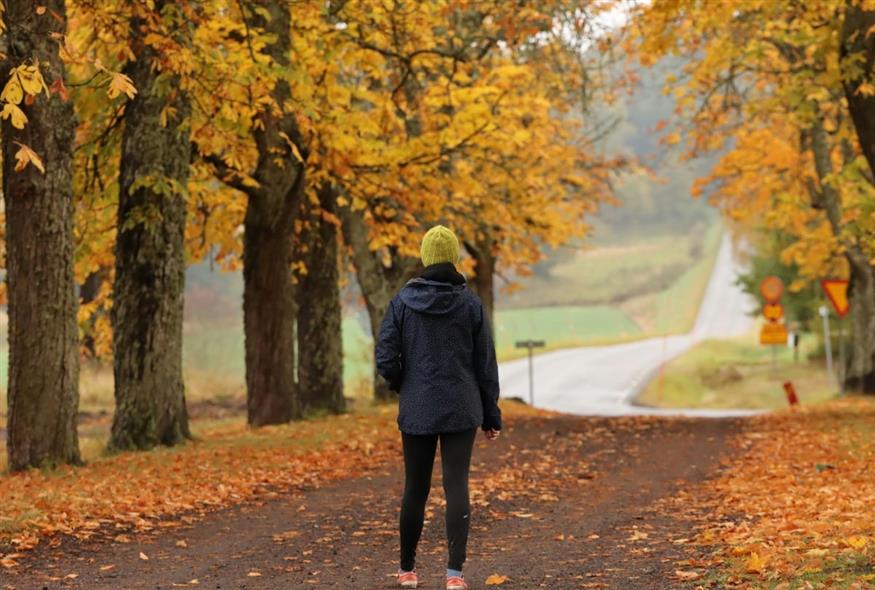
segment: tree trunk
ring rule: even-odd
[[[72,103],[55,94],[42,94],[30,104],[20,103],[29,120],[21,131],[6,121],[2,124],[3,176],[6,221],[9,366],[8,398],[9,414],[7,452],[9,469],[13,471],[57,463],[81,463],[75,419],[78,411],[79,350],[73,255],[73,222],[72,153],[76,122]],[[5,17],[8,52],[1,69],[0,88],[6,85],[10,69],[25,63],[38,63],[48,87],[64,79],[64,68],[58,54],[57,36],[66,35],[66,13],[64,0],[44,0],[48,13],[44,16],[38,15],[31,0],[7,0]],[[29,146],[44,160],[45,174],[31,164],[21,171],[14,171],[19,143]]]
[[[466,249],[476,262],[475,274],[471,283],[472,288],[481,300],[494,336],[495,329],[494,306],[494,280],[496,260],[493,251],[493,240],[487,236],[475,243],[465,242]]]
[[[391,255],[391,266],[384,265],[379,254],[370,250],[369,231],[362,212],[353,211],[348,207],[340,207],[339,211],[342,222],[343,235],[352,252],[352,258],[356,271],[356,275],[368,312],[373,341],[376,342],[383,318],[392,298],[415,273],[420,264],[418,259]],[[374,398],[378,401],[388,401],[394,396],[384,379],[378,373],[374,367]]]
[[[875,394],[875,270],[866,257],[849,252],[850,273],[849,294],[851,327],[851,351],[844,371],[845,377],[845,387],[848,391]]]
[[[271,93],[277,109],[265,109],[253,134],[259,157],[253,176],[258,182],[258,188],[247,189],[248,205],[244,223],[244,319],[248,421],[253,426],[282,423],[302,416],[302,410],[295,378],[295,323],[297,312],[293,283],[294,225],[300,210],[305,184],[305,164],[308,153],[293,113],[284,110],[292,95],[286,79],[279,79]],[[264,52],[280,67],[290,65],[291,17],[288,3],[277,0],[258,0],[258,10],[247,15],[248,24],[266,31],[274,37],[274,42],[265,47]],[[289,141],[294,143],[301,158],[290,148]]]
[[[322,212],[336,214],[336,196],[332,187],[326,184],[318,192],[320,210],[311,215],[300,245],[306,249],[300,257],[306,266],[306,274],[300,277],[297,285],[298,317],[297,329],[298,345],[298,374],[302,403],[305,409],[322,409],[337,413],[344,412],[342,336],[341,323],[342,318],[338,260],[338,226],[323,217]]]
[[[131,44],[137,59],[125,68],[139,94],[126,106],[119,183],[118,232],[116,246],[116,268],[112,314],[116,411],[113,420],[110,447],[114,449],[149,449],[159,444],[175,445],[190,437],[182,371],[182,339],[185,269],[184,236],[186,221],[186,194],[191,150],[187,120],[190,113],[190,102],[180,87],[179,76],[156,70],[157,52],[142,41],[149,32],[145,20],[136,18],[131,21]],[[161,124],[162,113],[169,106],[176,110]],[[160,12],[165,2],[156,2],[155,10]]]
[[[810,187],[813,206],[824,210],[833,233],[844,247],[846,257],[850,265],[851,305],[851,353],[845,368],[845,388],[864,393],[875,393],[875,283],[873,279],[873,270],[861,245],[845,236],[840,193],[827,180],[833,173],[829,139],[822,122],[818,119],[809,131],[810,140],[816,173],[820,182],[820,187]]]
[[[844,88],[850,113],[853,120],[862,150],[868,162],[870,170],[875,176],[875,96],[861,94],[858,90],[863,83],[875,84],[875,33],[871,32],[875,24],[875,10],[865,10],[849,0],[846,5],[845,18],[841,32],[841,52]]]
[[[296,388],[294,367],[295,353],[295,323],[296,311],[292,267],[294,217],[291,209],[283,196],[259,191],[249,197],[245,220],[243,263],[244,285],[244,321],[248,424],[255,426],[284,423],[300,416],[301,410]]]

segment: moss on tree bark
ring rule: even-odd
[[[184,236],[186,220],[186,191],[191,155],[188,122],[190,102],[180,87],[179,76],[155,70],[156,51],[142,40],[148,32],[145,22],[135,17],[131,23],[131,42],[137,59],[125,67],[138,92],[125,109],[120,176],[115,280],[112,313],[116,410],[113,421],[110,446],[115,449],[148,449],[160,444],[175,445],[190,437],[182,371],[182,341],[185,269]],[[168,106],[175,109],[163,125],[160,119]],[[155,9],[159,12],[165,3],[157,2]]]

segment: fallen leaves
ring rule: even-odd
[[[33,471],[0,477],[0,520],[3,524],[0,541],[13,545],[15,553],[0,556],[0,567],[11,568],[17,564],[22,553],[35,547],[41,540],[67,534],[81,540],[99,536],[117,543],[132,543],[132,533],[179,526],[181,521],[191,522],[207,512],[260,495],[283,490],[313,488],[338,479],[361,476],[389,460],[400,461],[400,442],[395,418],[396,408],[384,405],[365,414],[332,416],[251,431],[241,422],[197,425],[197,440],[182,447],[145,453],[124,453],[103,457],[82,468],[62,467],[54,471]],[[536,497],[544,495],[551,481],[546,476],[558,467],[545,460],[530,468],[543,482],[542,487],[532,486],[529,475],[517,468],[505,471],[498,480],[485,479],[476,501],[488,504],[496,492]],[[502,401],[502,409],[510,416],[543,416],[549,413]],[[299,534],[291,530],[273,538],[278,544]],[[307,511],[305,504],[297,510]]]
[[[776,584],[822,574],[834,584],[844,580],[854,588],[864,583],[875,557],[875,518],[872,507],[875,503],[875,440],[875,403],[870,399],[852,398],[809,407],[797,412],[786,412],[754,418],[736,442],[739,450],[721,477],[707,484],[705,493],[710,496],[705,507],[711,515],[710,524],[694,541],[715,547],[713,564],[731,572],[726,587],[751,587],[751,579],[769,580]]]
[[[490,586],[495,585],[499,585],[503,584],[508,580],[507,576],[497,574],[489,575],[485,581],[485,585]]]

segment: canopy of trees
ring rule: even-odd
[[[339,275],[348,263],[354,267],[375,330],[392,294],[416,271],[420,232],[434,223],[450,224],[463,240],[474,285],[491,310],[493,273],[502,268],[524,269],[541,258],[543,249],[585,234],[584,218],[608,197],[613,162],[599,157],[587,123],[587,108],[608,86],[600,66],[606,52],[583,51],[598,39],[598,13],[611,7],[605,2],[442,0],[422,3],[397,0],[222,0],[133,2],[124,0],[3,1],[2,100],[7,291],[10,322],[10,467],[16,469],[59,461],[78,462],[75,423],[79,353],[113,361],[117,405],[110,446],[120,449],[179,443],[189,436],[181,367],[184,266],[210,256],[225,268],[243,267],[248,414],[251,425],[288,421],[314,408],[342,411]]]
[[[849,275],[853,333],[852,357],[846,373],[849,387],[875,393],[875,207],[875,170],[871,156],[875,107],[875,3],[870,0],[751,0],[743,3],[656,0],[640,7],[630,25],[629,49],[646,65],[665,55],[692,56],[687,65],[667,77],[666,91],[675,97],[677,118],[664,137],[665,143],[684,145],[689,156],[725,150],[711,174],[700,180],[698,189],[711,188],[714,201],[727,216],[749,227],[766,227],[781,233],[783,261],[798,268],[800,278],[792,288],[801,289],[808,282],[839,273]]]

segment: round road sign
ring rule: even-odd
[[[779,277],[771,275],[764,278],[760,285],[760,292],[765,300],[769,303],[777,303],[783,295],[784,289],[783,283]]]

